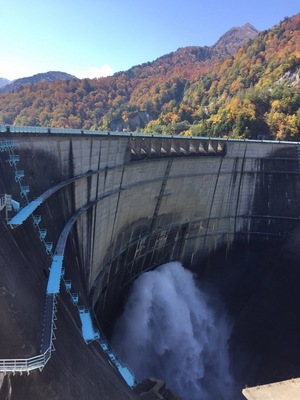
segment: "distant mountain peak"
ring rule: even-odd
[[[211,46],[188,46],[180,48],[176,51],[161,57],[158,60],[166,59],[174,56],[177,63],[181,63],[188,59],[192,61],[191,55],[195,56],[198,61],[202,62],[229,57],[233,55],[239,49],[249,43],[259,32],[254,26],[249,23],[247,23],[241,27],[234,27],[230,29],[224,34],[223,34],[215,44]],[[180,56],[176,58],[176,55]]]
[[[58,71],[51,71],[44,73],[39,73],[32,76],[22,78],[15,80],[11,84],[8,80],[8,84],[2,85],[0,89],[0,93],[8,93],[16,90],[22,87],[30,84],[34,84],[42,82],[48,82],[68,80],[77,80],[78,78],[73,75],[64,72]]]
[[[67,73],[59,71],[49,71],[45,73],[39,73],[29,77],[22,78],[15,81],[14,82],[27,79],[31,80],[46,81],[63,80],[74,79],[78,79],[73,75],[71,75]]]
[[[214,52],[221,56],[227,57],[233,55],[237,50],[245,45],[256,36],[260,32],[252,24],[247,23],[240,27],[234,27],[230,29],[224,34],[220,37],[218,41],[211,47]]]
[[[1,77],[0,78],[0,88],[4,86],[9,84],[10,82],[11,84],[11,81],[5,78]]]

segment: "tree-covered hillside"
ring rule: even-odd
[[[213,47],[184,47],[153,62],[140,65],[110,77],[91,80],[70,80],[59,82],[32,84],[14,92],[0,95],[0,123],[9,124],[104,130],[123,130],[206,136],[224,136],[254,138],[260,137],[293,140],[300,140],[300,14],[291,18],[287,18],[270,30],[258,33],[249,23],[239,30],[232,30],[223,36]]]
[[[290,19],[286,18],[282,23],[267,31],[261,33],[246,47],[242,48],[232,57],[226,60],[212,71],[191,84],[185,93],[182,103],[192,108],[193,114],[192,125],[189,129],[194,136],[209,133],[213,136],[227,135],[231,136],[253,138],[261,136],[274,138],[300,140],[300,82],[299,78],[300,64],[300,14]]]

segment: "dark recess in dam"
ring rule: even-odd
[[[93,324],[110,338],[115,320],[122,310],[124,302],[135,279],[143,273],[170,261],[179,261],[196,275],[198,283],[211,297],[222,303],[231,324],[231,334],[228,344],[232,374],[235,381],[235,399],[242,398],[242,387],[278,381],[300,376],[300,352],[298,344],[300,329],[299,253],[300,249],[300,164],[298,143],[167,137],[121,134],[33,131],[28,131],[3,129],[0,135],[0,195],[8,194],[23,207],[37,199],[43,198],[33,213],[41,217],[38,231],[30,216],[12,229],[8,223],[16,212],[3,208],[1,212],[0,281],[0,359],[25,359],[39,355],[42,338],[46,291],[53,252],[65,227],[72,219],[72,225],[66,237],[63,259],[64,279],[72,281],[72,291],[78,293],[82,306],[91,311]],[[0,391],[0,399],[23,400],[58,399],[139,399],[140,395],[129,387],[96,341],[87,345],[82,338],[80,317],[61,281],[56,307],[55,350],[43,369],[24,373],[5,373]],[[9,162],[11,155],[17,156],[16,166]],[[19,185],[17,171],[24,171]],[[41,234],[45,229],[47,238],[41,240]],[[13,142],[12,148],[4,148],[9,141]],[[44,251],[52,243],[53,251]]]

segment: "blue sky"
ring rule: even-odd
[[[67,72],[80,77],[96,77],[108,75],[157,58],[185,46],[194,45],[204,46],[214,44],[222,34],[232,27],[241,26],[248,22],[260,30],[268,29],[288,16],[296,15],[300,10],[300,0],[146,0],[28,0],[0,0],[0,58],[0,77],[14,79],[52,70]]]

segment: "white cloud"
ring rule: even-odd
[[[25,63],[20,62],[18,63],[10,63],[12,64],[7,63],[7,65],[1,65],[0,68],[0,77],[5,78],[11,80],[20,79],[18,78],[28,77],[33,75],[39,72],[45,72],[43,71],[36,71],[28,66],[24,65]]]
[[[111,66],[107,64],[105,64],[99,68],[97,67],[89,67],[88,69],[80,71],[74,73],[75,76],[81,79],[86,78],[92,78],[90,79],[104,77],[109,76],[113,74],[113,70]]]

